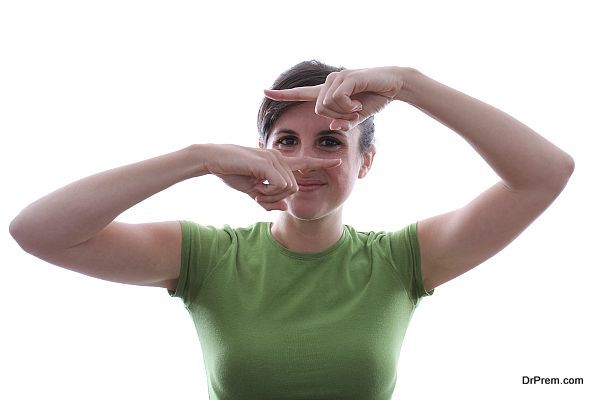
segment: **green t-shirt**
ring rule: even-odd
[[[182,300],[195,325],[202,349],[210,399],[216,400],[245,399],[391,399],[396,382],[396,369],[402,342],[409,322],[422,297],[434,294],[424,290],[420,267],[420,256],[415,222],[396,232],[360,232],[345,224],[343,235],[334,245],[319,253],[299,253],[288,250],[272,237],[269,222],[261,222],[242,228],[204,226],[191,221],[179,221],[182,228],[182,260],[179,281],[175,292],[168,290],[169,295]]]

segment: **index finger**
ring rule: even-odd
[[[284,156],[283,158],[292,171],[301,171],[315,169],[330,168],[335,167],[341,164],[342,160],[338,158],[334,159],[326,159],[310,157],[290,157]]]
[[[318,97],[321,88],[324,84],[319,84],[321,85],[311,86],[298,87],[287,89],[281,89],[277,90],[273,89],[264,89],[265,96],[271,99],[279,101],[316,101]]]

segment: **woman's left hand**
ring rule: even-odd
[[[390,66],[350,70],[350,69],[330,73],[323,84],[312,86],[297,87],[289,89],[275,90],[268,89],[264,90],[266,97],[278,101],[316,101],[315,112],[320,115],[334,119],[329,126],[333,130],[338,129],[347,131],[352,129],[374,114],[380,111],[391,102],[398,99],[405,82],[405,75],[411,68]]]

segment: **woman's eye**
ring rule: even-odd
[[[280,139],[276,142],[279,144],[285,145],[289,145],[292,143],[284,143],[289,140],[291,140],[292,141],[296,139],[292,137],[285,137]]]
[[[341,143],[337,140],[333,138],[323,138],[318,142],[326,147],[333,147],[341,145]],[[295,144],[296,138],[292,137],[283,137],[277,141],[277,144],[284,146],[290,146]]]
[[[338,140],[331,138],[325,138],[321,141],[324,143],[324,142],[328,142],[330,144],[327,144],[328,147],[332,146],[336,146],[341,144],[340,143]]]

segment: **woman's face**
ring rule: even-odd
[[[338,158],[342,160],[341,165],[332,168],[293,172],[299,187],[298,191],[284,200],[287,205],[287,212],[300,219],[307,220],[319,219],[339,209],[351,193],[357,178],[363,178],[369,170],[375,150],[362,156],[360,152],[359,143],[360,128],[356,127],[348,132],[330,130],[331,118],[321,116],[315,113],[315,102],[305,102],[294,106],[285,111],[273,126],[265,147],[279,150],[283,156],[305,156],[319,158]],[[320,183],[318,187],[302,185],[316,182]]]

